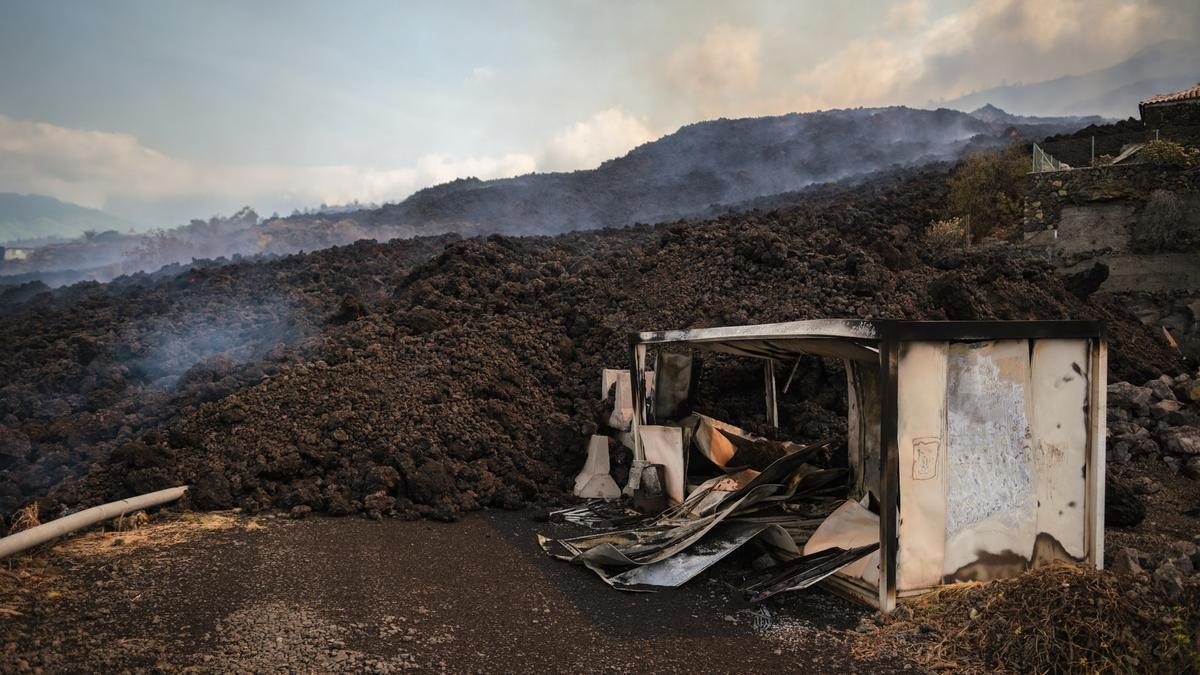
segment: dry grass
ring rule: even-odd
[[[952,585],[921,599],[884,621],[882,628],[863,639],[853,648],[858,656],[869,657],[901,653],[915,656],[926,667],[964,672],[994,671],[1083,673],[1200,672],[1197,644],[1200,639],[1200,611],[1194,602],[1172,607],[1148,587],[1138,586],[1134,580],[1075,565],[1055,564],[1004,581]]]
[[[956,247],[963,247],[966,242],[966,230],[962,219],[958,217],[932,222],[923,235],[924,240],[932,247],[943,250]]]
[[[36,501],[15,512],[9,531],[12,534],[41,525],[39,517],[39,507]]]
[[[69,556],[91,556],[129,551],[148,546],[171,546],[189,541],[200,535],[216,531],[240,529],[245,531],[263,528],[255,519],[229,512],[184,513],[177,516],[159,516],[155,522],[150,522],[143,511],[117,519],[115,531],[92,531],[70,538],[54,547],[53,551]]]

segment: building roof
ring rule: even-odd
[[[642,332],[629,335],[632,345],[686,344],[693,349],[766,359],[789,360],[800,354],[807,354],[860,361],[878,362],[880,345],[887,337],[901,341],[982,341],[1000,339],[1077,338],[1100,337],[1103,333],[1102,323],[1080,321],[923,321],[833,319],[829,320],[807,320],[769,324]]]
[[[1157,95],[1139,102],[1141,106],[1165,103],[1171,103],[1192,100],[1200,100],[1200,84],[1188,89],[1172,93]]]

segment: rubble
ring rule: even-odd
[[[530,503],[562,503],[583,461],[578,450],[600,422],[592,374],[605,365],[625,363],[623,325],[698,326],[823,316],[943,318],[964,311],[983,318],[1088,318],[1106,321],[1112,346],[1109,372],[1119,379],[1143,379],[1174,368],[1175,356],[1120,307],[1095,296],[1085,303],[1066,291],[1048,265],[1005,249],[930,251],[911,233],[933,217],[946,185],[943,173],[889,175],[860,186],[814,189],[804,205],[788,210],[731,215],[702,223],[677,223],[538,238],[423,239],[359,244],[266,262],[250,262],[62,288],[6,310],[0,333],[15,356],[1,372],[0,418],[13,435],[17,456],[0,455],[9,479],[0,482],[0,513],[8,513],[35,497],[45,499],[47,512],[98,503],[171,484],[213,485],[204,508],[290,509],[301,504],[328,514],[366,513],[365,498],[383,489],[397,501],[383,515],[447,518],[484,506],[515,507]],[[844,371],[814,358],[806,361],[780,405],[780,435],[806,443],[845,431]],[[746,381],[719,358],[710,360],[696,394],[718,418],[747,420],[746,429],[762,432],[760,381]],[[170,339],[219,320],[229,340],[208,346]],[[963,291],[953,302],[929,292],[933,281],[949,274]],[[343,324],[342,302],[350,294],[370,312]],[[372,476],[377,466],[393,469],[400,478],[387,488]],[[879,283],[856,291],[852,280],[869,268]],[[614,455],[614,478],[629,467]],[[263,325],[287,328],[281,335],[262,331]]]

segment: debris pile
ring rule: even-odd
[[[863,185],[815,188],[799,208],[725,216],[714,220],[538,237],[367,242],[271,262],[245,263],[152,280],[77,286],[35,298],[0,317],[0,337],[16,356],[3,366],[0,511],[6,515],[38,496],[47,515],[184,483],[196,486],[194,506],[453,518],[474,508],[558,501],[572,490],[582,447],[601,421],[591,376],[605,365],[625,363],[625,327],[733,325],[821,317],[1104,319],[1112,343],[1110,372],[1122,379],[1142,380],[1174,368],[1175,356],[1122,308],[1101,299],[1082,301],[1065,291],[1049,265],[1002,248],[939,252],[927,250],[914,233],[936,216],[945,192],[945,174],[936,171],[891,174]],[[284,297],[289,313],[265,315],[291,329],[282,344],[259,352],[235,343],[228,351],[167,359],[184,371],[172,389],[137,366],[153,349],[158,316],[183,331],[172,311],[192,307],[209,321],[243,323],[240,299],[249,294],[269,313],[268,297]],[[845,431],[845,371],[815,358],[805,364],[779,410],[780,435],[806,443]],[[752,432],[762,426],[760,381],[742,377],[713,358],[697,394],[718,418],[743,420]],[[234,342],[254,337],[233,329]]]
[[[632,515],[605,521],[597,518],[597,504],[555,512],[562,519],[594,527],[617,525],[621,529],[562,539],[538,538],[542,549],[552,557],[586,566],[611,586],[621,590],[650,591],[680,586],[747,543],[757,542],[765,552],[756,565],[761,572],[746,587],[747,598],[758,602],[777,593],[807,587],[878,549],[878,542],[845,550],[831,547],[805,553],[805,545],[824,520],[845,500],[847,470],[822,468],[812,464],[832,442],[825,443],[795,448],[760,472],[753,469],[731,469],[694,486],[685,500],[656,516],[640,519]]]
[[[1189,588],[1187,598],[1171,600],[1137,578],[1058,562],[1012,578],[985,583],[955,584],[901,607],[856,641],[852,650],[860,657],[880,657],[889,653],[915,656],[929,668],[963,671],[1061,672],[1065,673],[1194,672],[1200,664],[1200,616],[1196,584]]]

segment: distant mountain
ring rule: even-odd
[[[46,196],[30,194],[0,193],[0,243],[13,241],[52,238],[72,238],[82,235],[85,231],[126,230],[133,226],[129,222],[102,211],[60,201]]]
[[[858,177],[880,170],[957,159],[967,149],[1003,146],[1020,137],[1035,139],[1084,127],[1100,118],[1060,118],[1048,120],[1013,116],[993,107],[977,117],[949,109],[926,110],[890,106],[886,108],[839,110],[746,119],[721,119],[692,124],[592,170],[529,175],[497,180],[462,179],[421,190],[400,203],[342,216],[366,227],[407,227],[418,233],[453,231],[468,234],[499,232],[519,234],[549,233],[688,218],[720,207],[796,190],[812,184]]]
[[[1200,41],[1172,40],[1149,47],[1116,65],[1081,75],[1067,76],[1039,83],[1010,85],[988,89],[945,102],[944,106],[963,111],[974,110],[990,103],[1012,113],[1027,115],[1085,115],[1094,114],[1116,118],[1136,117],[1138,102],[1153,95],[1181,90],[1195,85],[1200,79]]]
[[[1106,123],[1112,121],[1098,115],[1050,117],[1040,117],[1012,114],[989,103],[970,112],[970,116],[993,125],[1018,125],[1055,126],[1081,128],[1089,125]]]
[[[45,277],[59,284],[74,278],[109,279],[118,275],[196,259],[309,251],[366,239],[380,240],[451,232],[469,236],[485,234],[553,234],[576,230],[689,219],[805,200],[804,188],[817,184],[863,180],[873,173],[956,160],[965,153],[1074,131],[1088,124],[1090,118],[1043,119],[1011,115],[993,106],[971,115],[949,109],[925,110],[897,107],[827,111],[771,117],[715,120],[692,124],[591,170],[528,175],[498,180],[460,179],[421,190],[400,203],[335,213],[317,212],[263,220],[248,207],[227,218],[210,218],[154,234],[101,236],[41,247],[25,259],[0,264],[0,286],[5,274],[13,281]]]

